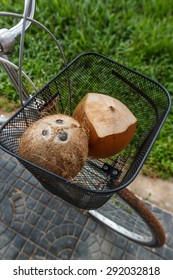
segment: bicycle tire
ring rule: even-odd
[[[129,229],[116,222],[116,216],[114,221],[109,218],[105,217],[106,212],[104,209],[100,213],[100,209],[104,207],[102,207],[96,210],[89,210],[89,213],[97,219],[116,232],[139,244],[144,245],[150,247],[160,247],[164,245],[165,241],[165,234],[162,226],[158,219],[155,216],[143,202],[133,193],[128,189],[126,187],[125,189],[118,191],[117,194],[124,204],[132,209],[138,218],[140,218],[148,229],[148,233],[146,234],[146,229],[142,229],[144,230],[145,237],[138,230],[138,234],[131,229]],[[123,217],[120,222],[120,224],[123,220]],[[141,227],[143,227],[142,224]],[[114,213],[115,215],[115,210]]]

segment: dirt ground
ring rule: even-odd
[[[163,179],[152,178],[139,174],[135,180],[128,187],[128,188],[140,197],[152,203],[169,212],[173,213],[173,180],[171,181],[161,180]]]
[[[4,111],[0,106],[0,117],[3,116],[7,117],[7,118],[11,116],[14,112],[9,112],[11,113],[4,112]]]
[[[150,202],[169,212],[173,213],[173,180],[171,181],[166,181],[159,179],[147,177],[141,174],[139,174],[135,180],[128,187],[128,188],[141,198]],[[3,115],[8,118],[9,116],[13,114],[14,113],[7,113],[2,110],[2,108],[0,108],[0,116]]]

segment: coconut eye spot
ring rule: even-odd
[[[43,137],[44,136],[47,136],[48,134],[48,130],[45,130],[45,128],[42,132]]]
[[[61,119],[57,119],[55,122],[60,125],[64,124],[64,121]]]
[[[60,132],[58,135],[59,140],[65,142],[63,141],[67,141],[68,137],[68,133],[66,132]]]
[[[51,129],[49,128],[45,129],[42,129],[41,133],[44,139],[47,140],[51,137]]]

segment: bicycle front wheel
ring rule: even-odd
[[[162,226],[159,221],[155,216],[143,202],[134,194],[126,188],[113,195],[109,202],[100,208],[96,210],[89,210],[89,213],[97,219],[116,232],[140,244],[151,247],[161,247],[165,242],[165,234]]]

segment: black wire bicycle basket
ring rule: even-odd
[[[135,179],[146,159],[170,110],[171,102],[169,94],[165,88],[160,84],[145,76],[97,53],[84,53],[70,63],[58,74],[31,98],[26,103],[1,129],[0,134],[0,147],[6,152],[17,158],[23,165],[27,169],[31,172],[46,189],[70,203],[78,207],[85,209],[95,209],[100,207],[108,201],[113,194],[127,186]],[[130,144],[121,152],[113,157],[102,160],[88,159],[86,164],[73,180],[68,180],[52,173],[20,157],[18,151],[20,138],[28,126],[42,117],[42,114],[46,108],[56,100],[56,110],[61,113],[65,113],[71,115],[76,106],[79,102],[88,92],[96,92],[111,96],[118,99],[128,107],[136,117],[138,122],[135,134]],[[69,86],[67,82],[67,74],[70,82],[70,103],[69,100]]]

